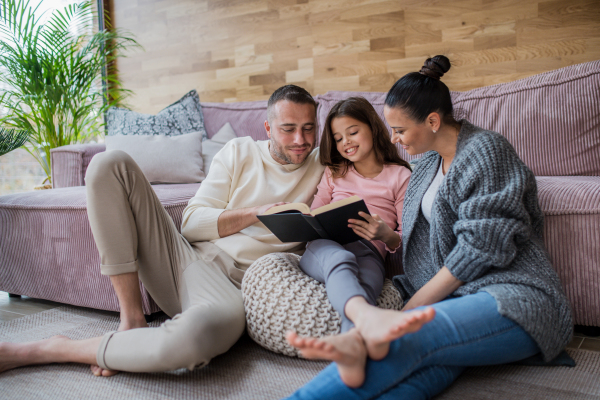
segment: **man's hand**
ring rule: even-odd
[[[275,203],[261,206],[254,207],[256,214],[254,215],[258,215],[263,214],[271,208],[277,206],[281,205],[288,204],[287,202],[277,202],[279,203]]]
[[[359,236],[370,241],[373,240],[380,240],[384,242],[389,249],[396,249],[400,243],[400,236],[395,232],[376,214],[370,215],[361,211],[359,215],[367,221],[352,219],[348,219],[349,227]]]
[[[217,222],[219,237],[225,237],[237,233],[259,221],[257,215],[262,214],[274,206],[286,204],[284,201],[277,203],[253,207],[233,210],[227,210],[220,214]]]

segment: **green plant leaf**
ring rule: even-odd
[[[101,83],[102,73],[119,57],[132,47],[140,47],[138,43],[125,32],[115,29],[92,32],[94,14],[91,0],[69,5],[60,10],[53,10],[47,19],[42,19],[36,12],[41,3],[34,5],[28,0],[2,0],[0,11],[0,88],[0,126],[30,131],[27,150],[40,162],[50,180],[50,150],[64,145],[86,141],[100,134],[104,125],[103,116],[108,107],[121,104],[131,92],[123,88],[115,71],[106,74],[107,89],[104,93]]]

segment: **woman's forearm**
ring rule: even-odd
[[[444,266],[433,278],[420,289],[415,294],[403,308],[404,311],[416,308],[416,307],[430,305],[442,300],[452,293],[461,286],[463,282],[455,278],[450,272],[447,267]]]

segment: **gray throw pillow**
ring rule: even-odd
[[[125,109],[113,107],[109,109],[106,116],[107,122],[107,136],[122,135],[157,135],[174,136],[194,132],[202,132],[202,141],[208,138],[204,125],[202,109],[200,103],[199,97],[196,90],[192,90],[177,101],[162,110],[156,115],[144,114]]]
[[[210,139],[205,140],[202,144],[202,156],[204,165],[203,169],[206,175],[208,175],[211,163],[214,157],[225,145],[228,141],[233,139],[237,137],[236,133],[231,126],[229,122],[225,123],[215,135]]]
[[[139,166],[150,183],[191,183],[202,182],[206,176],[203,170],[201,131],[187,134],[175,136],[155,135],[123,135],[105,136],[106,151],[121,150],[130,155]]]

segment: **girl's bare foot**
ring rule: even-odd
[[[364,381],[365,377],[365,369],[367,353],[363,339],[356,329],[352,329],[343,334],[325,337],[320,339],[309,337],[299,337],[295,332],[291,331],[287,333],[286,338],[291,345],[299,349],[303,357],[311,359],[324,359],[336,362],[342,381],[348,386],[354,388],[360,387]]]
[[[423,325],[431,321],[435,316],[435,310],[430,307],[423,310],[408,311],[406,312],[391,310],[385,310],[370,305],[368,311],[363,313],[354,321],[357,328],[364,340],[369,357],[374,360],[381,360],[386,356],[389,350],[390,342],[403,336],[406,334],[415,332],[421,329]]]

